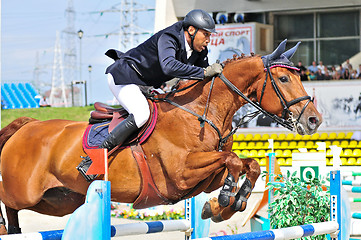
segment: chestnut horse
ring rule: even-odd
[[[260,167],[256,160],[249,158],[240,159],[232,150],[232,118],[236,111],[246,103],[250,103],[284,126],[301,134],[313,134],[321,123],[322,119],[302,85],[297,71],[289,60],[298,46],[285,52],[285,41],[271,54],[263,57],[255,56],[240,57],[225,61],[223,73],[215,78],[203,80],[194,85],[192,81],[184,81],[176,92],[167,96],[168,101],[163,100],[164,95],[157,95],[158,120],[152,135],[142,146],[159,197],[152,200],[152,205],[171,204],[183,199],[192,197],[202,192],[211,192],[222,187],[218,199],[214,198],[205,204],[202,214],[203,219],[211,217],[216,222],[228,219],[237,211],[243,211],[260,172]],[[0,131],[1,163],[2,182],[0,184],[0,198],[6,207],[9,233],[20,232],[18,220],[18,210],[29,209],[43,214],[62,216],[71,213],[83,203],[89,183],[75,169],[81,160],[80,156],[86,155],[82,147],[82,137],[88,123],[57,119],[44,121],[23,117],[15,120]],[[131,147],[114,152],[109,158],[109,181],[111,181],[111,201],[133,203],[141,193],[144,179],[134,158]],[[240,176],[245,174],[246,178],[241,187],[237,189],[237,183]]]

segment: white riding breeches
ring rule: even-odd
[[[121,106],[126,110],[127,110],[129,114],[133,114],[134,116],[135,122],[138,128],[139,128],[145,124],[149,118],[150,114],[149,106],[147,101],[145,97],[142,93],[138,86],[134,84],[122,85],[115,85],[113,76],[108,72],[108,84],[111,91],[118,101]]]

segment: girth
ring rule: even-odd
[[[162,205],[175,204],[163,196],[160,192],[155,184],[153,177],[150,171],[149,166],[146,160],[146,157],[141,146],[138,144],[132,144],[131,148],[133,156],[137,163],[139,168],[139,172],[142,179],[140,193],[136,200],[134,201],[133,206],[134,209],[139,209],[151,207],[158,205]]]

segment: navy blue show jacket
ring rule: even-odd
[[[116,61],[106,69],[106,73],[111,73],[114,79],[116,85],[136,84],[139,85],[159,87],[165,82],[173,78],[192,79],[204,79],[204,68],[208,66],[208,50],[206,47],[202,52],[193,51],[192,55],[187,59],[185,44],[185,39],[184,32],[181,21],[180,21],[160,31],[138,46],[130,50],[123,54],[115,50],[109,50],[106,54]]]

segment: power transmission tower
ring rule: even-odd
[[[110,9],[97,12],[102,14],[108,12],[120,12],[120,29],[118,34],[115,34],[119,36],[119,44],[118,48],[122,51],[126,51],[131,48],[135,47],[138,42],[136,36],[150,34],[154,32],[143,29],[137,25],[138,12],[153,11],[156,9],[142,5],[135,0],[121,0],[120,7],[117,5],[111,7]],[[108,34],[104,34],[107,36],[111,35],[115,35],[113,32]]]
[[[51,105],[56,106],[63,106],[67,107],[68,105],[66,94],[65,86],[63,69],[62,54],[60,40],[60,35],[59,31],[57,31],[56,36],[56,40],[54,50],[54,57],[52,73],[52,85],[51,89],[50,98],[49,100]]]
[[[69,86],[72,82],[76,80],[77,73],[81,70],[79,68],[78,70],[76,44],[77,34],[75,30],[75,11],[73,5],[73,0],[68,0],[68,5],[65,11],[66,16],[67,20],[67,27],[61,32],[65,35],[64,37],[65,41],[64,60],[64,74],[66,81],[66,85]],[[76,102],[80,102],[80,97],[78,94]]]
[[[41,92],[40,85],[39,83],[41,70],[39,64],[39,52],[36,52],[36,56],[35,65],[33,72],[33,84],[37,89],[40,94]]]
[[[138,35],[150,34],[153,32],[145,30],[141,28],[137,25],[138,19],[138,12],[150,11],[154,11],[156,9],[142,5],[135,0],[121,0],[120,16],[120,20],[121,26],[119,34],[119,48],[125,51],[136,46],[138,42],[138,38],[134,37]]]
[[[40,94],[44,94],[46,88],[47,91],[51,84],[48,81],[48,77],[47,80],[41,80],[41,75],[44,74],[48,74],[52,68],[52,64],[50,63],[44,64],[40,64],[40,60],[39,51],[37,51],[36,54],[35,64],[33,72],[33,79],[32,81],[33,85]]]

